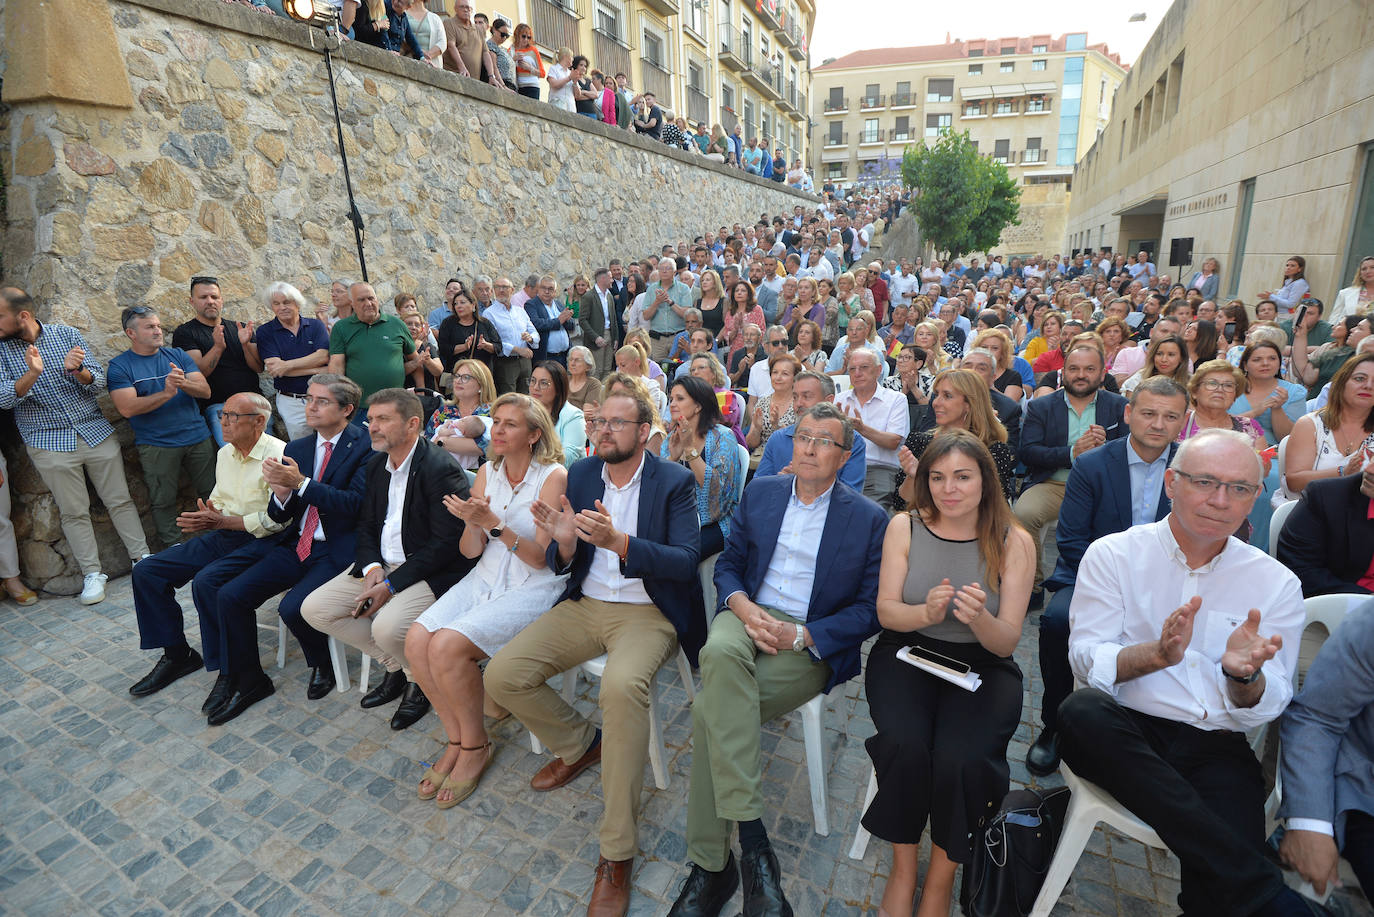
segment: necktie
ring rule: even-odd
[[[296,547],[296,554],[303,563],[309,556],[313,545],[314,535],[319,525],[319,513],[316,506],[312,505],[307,510],[301,534]],[[332,455],[333,443],[328,442],[324,443],[324,455],[316,475],[316,480],[322,475],[328,464]]]

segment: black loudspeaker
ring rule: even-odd
[[[1193,237],[1183,237],[1171,239],[1171,244],[1169,266],[1175,266],[1187,265],[1192,263]]]

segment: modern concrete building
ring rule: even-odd
[[[1374,21],[1366,5],[1340,0],[1178,0],[1162,21],[1115,96],[1110,124],[1079,162],[1074,179],[1066,249],[1107,246],[1130,253],[1149,246],[1164,271],[1175,240],[1191,240],[1191,257],[1170,272],[1185,279],[1210,255],[1221,263],[1221,296],[1255,302],[1256,293],[1277,287],[1285,260],[1295,254],[1305,257],[1307,278],[1315,295],[1329,303],[1337,290],[1350,284],[1359,258],[1374,251]]]
[[[766,138],[771,147],[782,146],[789,160],[806,156],[806,125],[811,76],[807,53],[815,19],[814,0],[684,0],[516,0],[497,12],[531,24],[537,42],[546,50],[566,46],[589,57],[592,67],[610,73],[625,72],[633,89],[654,92],[660,104],[694,123],[721,124],[728,132],[741,123],[745,135]]]
[[[857,182],[895,181],[902,153],[908,144],[932,141],[944,130],[968,131],[980,151],[1004,163],[1022,186],[1022,225],[1008,228],[995,252],[1010,254],[1051,253],[1063,242],[1069,184],[1075,162],[1107,122],[1112,95],[1127,72],[1103,44],[1089,44],[1086,32],[1061,35],[950,41],[939,45],[861,50],[815,67],[811,110],[814,123],[811,160],[818,185],[828,181],[844,186]]]

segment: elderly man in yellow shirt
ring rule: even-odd
[[[209,671],[220,672],[219,639],[212,598],[216,590],[235,573],[219,562],[252,541],[281,531],[283,524],[273,521],[266,511],[271,492],[261,470],[266,458],[282,459],[285,443],[264,432],[272,414],[271,404],[258,393],[237,393],[226,401],[222,416],[225,444],[216,455],[216,482],[208,500],[197,501],[197,509],[180,514],[176,521],[183,532],[198,536],[142,560],[134,567],[132,579],[141,649],[163,649],[163,655],[148,675],[129,687],[133,697],[146,697],[204,666]],[[205,659],[189,646],[184,633],[183,614],[173,592],[190,581],[200,623]],[[201,709],[214,725],[214,714],[237,689],[222,672]],[[273,691],[270,681],[242,687],[265,697]]]

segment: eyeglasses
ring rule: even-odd
[[[190,286],[193,290],[196,286],[204,284],[220,285],[218,277],[207,275],[197,275],[190,278]]]
[[[1257,485],[1239,482],[1227,482],[1208,475],[1195,475],[1174,469],[1175,474],[1187,480],[1194,487],[1203,492],[1213,493],[1224,487],[1230,497],[1240,500],[1252,498],[1260,490]]]
[[[227,410],[221,412],[221,420],[231,420],[236,422],[240,420],[253,418],[263,416],[256,413],[246,413],[232,412]]]
[[[455,375],[451,378],[453,382],[461,384],[466,384],[473,381],[477,378],[471,374],[464,373]]]
[[[767,342],[769,347],[785,347],[789,341],[785,340],[771,340]]]
[[[1234,392],[1238,386],[1232,381],[1210,380],[1206,380],[1201,383],[1201,387],[1205,388],[1212,391],[1219,391]]]
[[[813,447],[819,449],[841,445],[834,440],[828,437],[813,436],[808,434],[798,433],[794,433],[794,441],[805,447]]]
[[[614,419],[599,419],[587,420],[585,424],[586,428],[590,430],[599,430],[604,427],[609,429],[612,433],[619,433],[630,427],[638,426],[638,422],[631,420],[618,418]]]
[[[304,399],[307,406],[326,407],[340,403],[332,399],[310,396],[308,396]]]
[[[552,387],[554,384],[553,380],[549,379],[531,379],[529,383],[529,389],[543,389]]]

